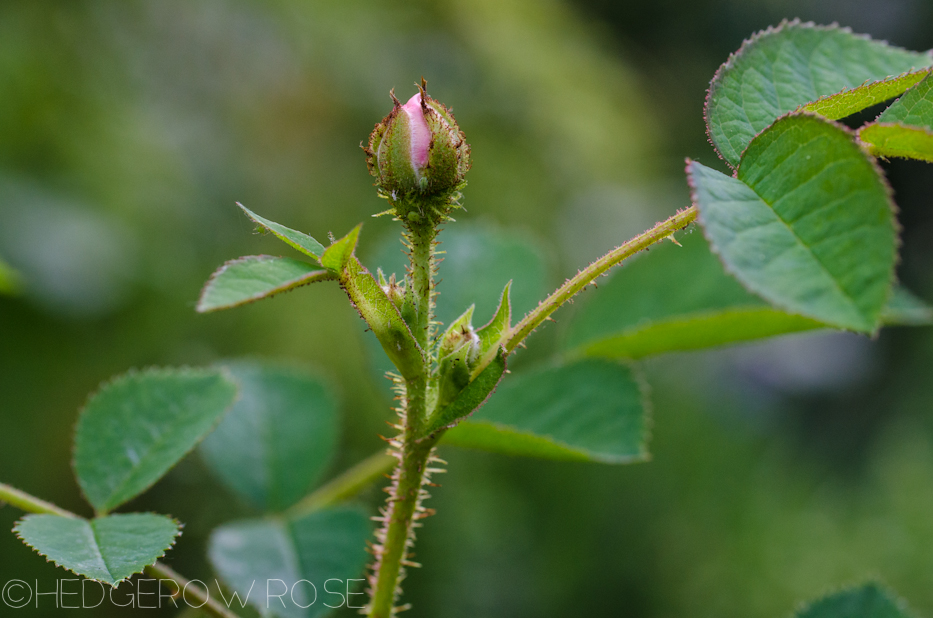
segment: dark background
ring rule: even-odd
[[[192,311],[200,286],[218,263],[240,255],[283,252],[273,239],[258,238],[233,202],[321,238],[366,221],[360,247],[364,260],[395,230],[374,193],[359,144],[390,107],[389,88],[407,99],[423,74],[433,96],[453,107],[475,156],[460,222],[478,221],[537,239],[547,250],[550,286],[584,263],[688,203],[683,158],[721,166],[706,139],[701,113],[707,83],[720,63],[749,35],[786,17],[842,24],[913,50],[933,48],[933,4],[927,0],[872,1],[736,0],[658,0],[646,3],[581,0],[240,1],[70,2],[5,0],[0,6],[0,256],[17,268],[26,286],[20,298],[0,297],[0,480],[87,515],[70,469],[70,443],[77,410],[101,381],[134,366],[202,364],[233,355],[295,358],[318,367],[342,397],[344,448],[334,472],[378,449],[389,407],[367,361],[362,324],[335,285],[315,287],[228,313],[200,316]],[[405,586],[412,617],[585,616],[760,618],[786,615],[799,602],[837,586],[878,576],[905,596],[920,615],[933,616],[933,329],[889,329],[876,340],[836,333],[799,336],[705,353],[668,355],[645,363],[654,398],[653,462],[619,467],[526,460],[448,449],[449,472],[429,505],[439,510],[420,533],[418,559],[428,567],[412,572]],[[202,554],[212,526],[250,512],[216,484],[196,456],[188,458],[130,508],[171,513],[187,525],[168,561],[188,577],[213,577]],[[933,301],[933,166],[896,161],[884,164],[896,193],[904,233],[899,277],[917,295]],[[0,535],[0,582],[67,577],[7,533]],[[550,355],[566,312],[519,361],[530,364]],[[0,530],[10,529],[20,512],[0,508]],[[3,610],[0,615],[58,615],[61,610]],[[94,616],[128,615],[102,607]]]

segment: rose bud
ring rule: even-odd
[[[470,166],[470,150],[450,110],[426,94],[423,81],[419,91],[404,106],[393,96],[395,106],[386,118],[376,126],[370,137],[369,146],[365,148],[369,169],[381,194],[389,199],[400,215],[422,208],[414,203],[428,201],[446,203],[462,185],[464,177]]]

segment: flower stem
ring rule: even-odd
[[[215,601],[195,586],[188,586],[189,581],[161,562],[157,562],[146,567],[146,572],[151,576],[164,581],[170,581],[173,585],[173,594],[176,596],[182,592],[200,604],[203,611],[217,618],[239,618],[237,614]],[[29,494],[4,483],[0,483],[0,502],[5,502],[27,512],[41,514],[48,514],[77,519],[78,515]]]
[[[564,303],[611,268],[634,254],[647,248],[693,222],[697,216],[697,208],[693,206],[680,212],[649,230],[633,238],[595,261],[566,282],[515,325],[504,338],[502,344],[510,354],[523,340]]]
[[[393,448],[391,452],[398,462],[393,474],[386,505],[381,512],[382,527],[377,533],[377,543],[373,549],[376,558],[370,578],[370,602],[366,611],[371,618],[389,618],[396,613],[395,604],[400,593],[399,583],[405,578],[405,566],[411,566],[409,551],[414,541],[415,521],[429,514],[420,504],[427,495],[422,488],[432,471],[428,466],[438,437],[419,441],[428,413],[428,393],[433,371],[433,354],[426,353],[423,370],[419,375],[406,380],[400,408],[400,435],[390,442]],[[434,248],[437,221],[427,219],[418,223],[409,223],[406,238],[409,245],[411,288],[417,319],[413,329],[416,340],[425,352],[430,350],[433,324]]]
[[[423,350],[427,351],[431,337],[434,304],[433,303],[433,281],[435,265],[434,254],[434,244],[437,232],[431,221],[427,220],[420,223],[408,223],[407,240],[410,246],[411,277],[413,298],[417,316],[417,321],[412,330],[416,340]]]

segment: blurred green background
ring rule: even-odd
[[[70,443],[77,410],[101,381],[132,366],[200,364],[239,355],[293,358],[311,364],[331,380],[342,401],[344,448],[335,472],[380,448],[390,405],[368,362],[362,324],[337,287],[320,285],[227,313],[199,316],[192,310],[201,286],[217,264],[239,255],[284,252],[276,240],[256,236],[233,202],[323,239],[365,221],[360,251],[365,261],[388,243],[398,224],[369,216],[385,207],[375,195],[359,144],[390,107],[389,88],[405,99],[423,74],[432,95],[452,107],[473,148],[474,164],[459,219],[537,240],[545,250],[547,288],[555,285],[579,266],[688,203],[683,157],[721,165],[705,137],[702,108],[706,85],[719,64],[752,32],[791,17],[842,24],[918,51],[933,47],[933,4],[926,0],[657,0],[646,4],[599,0],[309,1],[305,0],[157,2],[6,0],[0,5],[0,257],[18,271],[22,295],[0,298],[0,479],[87,515],[70,470]],[[791,337],[714,352],[670,355],[645,363],[654,398],[653,462],[622,467],[544,462],[446,449],[450,469],[429,505],[439,511],[419,534],[418,558],[428,568],[412,571],[405,585],[412,618],[587,616],[761,618],[786,615],[798,601],[876,575],[903,594],[921,615],[933,616],[933,329],[888,329],[875,341],[839,333]],[[217,484],[193,455],[130,508],[171,513],[187,525],[168,562],[188,577],[212,578],[203,553],[212,526],[250,512]],[[917,295],[933,301],[933,167],[919,163],[884,163],[897,196],[904,233],[899,277]],[[0,535],[0,582],[67,577],[7,533]],[[573,310],[565,310],[517,360],[528,365],[547,358]],[[4,615],[60,615],[55,609],[2,609]],[[71,615],[124,616],[133,612],[104,607]],[[20,513],[2,508],[0,530],[10,529]],[[691,273],[670,273],[672,286]]]

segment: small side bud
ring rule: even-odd
[[[479,356],[481,349],[481,341],[471,323],[474,306],[470,306],[467,311],[450,325],[438,342],[437,354],[439,367],[438,374],[438,409],[442,408],[451,401],[469,384],[471,371]]]
[[[435,201],[446,203],[463,184],[465,175],[470,167],[470,149],[450,110],[426,94],[423,84],[417,93],[404,104],[393,98],[395,105],[390,113],[375,128],[365,149],[369,171],[376,179],[375,183],[381,194],[391,200],[399,217],[406,217],[415,209],[414,202]]]
[[[411,292],[411,287],[406,277],[400,284],[396,280],[396,276],[393,272],[387,281],[384,275],[379,268],[378,273],[380,285],[387,296],[399,311],[402,318],[408,324],[410,328],[414,328],[416,315],[416,311]]]

